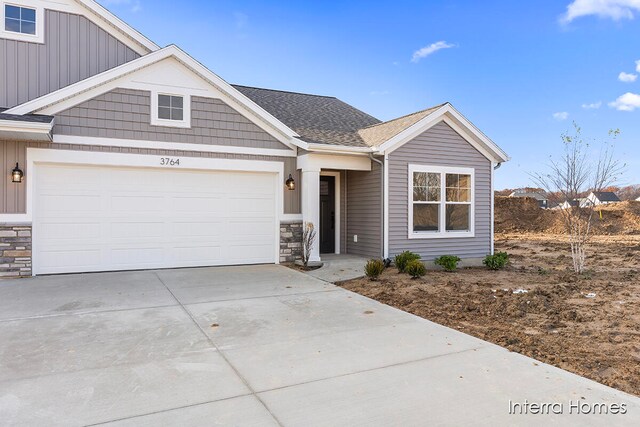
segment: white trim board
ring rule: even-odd
[[[44,7],[42,3],[25,0],[11,0],[0,2],[0,34],[3,39],[22,41],[26,42],[42,44],[44,43],[44,35],[45,31],[44,24],[45,18]],[[10,31],[6,30],[5,17],[5,6],[8,5],[35,10],[36,18],[35,26],[36,28],[36,34],[32,35],[23,33]]]
[[[167,47],[94,76],[7,110],[5,113],[22,115],[36,112],[53,115],[119,87],[144,90],[152,90],[147,84],[135,81],[132,75],[161,61],[172,58],[194,73],[199,76],[217,92],[221,100],[291,149],[297,149],[296,137],[300,136],[273,116],[173,44]]]
[[[387,154],[391,153],[442,121],[446,123],[462,136],[465,140],[491,161],[504,162],[509,160],[508,155],[468,120],[457,111],[451,104],[447,103],[435,111],[390,139],[379,147],[379,151]]]
[[[37,172],[34,167],[39,163],[49,163],[106,166],[161,168],[160,159],[168,156],[116,153],[101,153],[97,152],[34,148],[28,147],[27,151],[26,160],[28,175],[26,181],[26,214],[0,214],[0,222],[18,222],[31,223],[33,218],[33,187],[34,177]],[[281,219],[284,214],[282,183],[284,179],[284,162],[270,161],[227,159],[218,159],[174,156],[181,159],[181,165],[173,167],[178,169],[264,172],[272,172],[278,175],[276,182],[278,190],[276,194],[278,211],[276,218]]]
[[[65,135],[56,135],[53,136],[53,143],[93,146],[96,145],[102,146],[132,148],[185,151],[252,155],[263,156],[286,157],[296,157],[295,151],[287,150],[217,145],[167,142],[109,138],[97,137],[89,137]]]
[[[339,171],[320,171],[320,177],[325,176],[335,177],[334,185],[335,205],[335,222],[334,226],[335,230],[335,247],[334,254],[340,254],[341,242],[341,198],[341,194],[340,190],[341,186],[341,175]],[[319,238],[318,243],[319,245]]]

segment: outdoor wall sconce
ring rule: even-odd
[[[286,186],[288,190],[295,190],[295,181],[292,176],[292,174],[289,174],[289,176],[285,183]]]
[[[15,183],[22,183],[22,182],[24,175],[23,171],[19,168],[19,164],[17,163],[16,162],[16,166],[12,171],[12,182]]]

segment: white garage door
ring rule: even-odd
[[[58,165],[37,165],[34,189],[34,270],[37,274],[243,264],[274,263],[276,258],[276,213],[275,174],[219,171],[203,171]]]

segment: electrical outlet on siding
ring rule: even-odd
[[[354,243],[357,243],[358,241],[358,235],[354,235],[353,238]]]

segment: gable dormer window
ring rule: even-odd
[[[151,92],[151,125],[187,128],[191,127],[191,115],[190,111],[191,105],[191,100],[189,95],[185,94],[176,94],[156,92]]]
[[[4,13],[5,21],[5,31],[29,35],[36,35],[36,9],[6,4]]]

